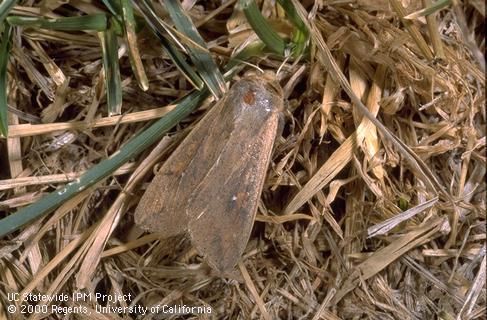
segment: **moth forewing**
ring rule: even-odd
[[[189,220],[184,211],[194,184],[198,177],[191,178],[193,174],[189,172],[192,166],[198,165],[199,147],[206,143],[207,138],[211,135],[210,131],[215,131],[220,124],[217,120],[222,112],[225,98],[223,98],[213,106],[213,107],[188,135],[165,162],[161,167],[157,173],[142,197],[135,212],[135,223],[147,231],[160,233],[164,237],[168,237],[176,235],[186,231]],[[222,147],[215,144],[215,148]],[[215,149],[216,156],[218,149]]]
[[[135,221],[147,230],[161,232],[167,237],[185,231],[189,233],[193,244],[210,265],[222,273],[231,272],[244,251],[250,235],[278,127],[280,113],[283,109],[283,97],[279,85],[274,81],[255,76],[241,79],[230,90],[204,117],[163,165],[144,195],[135,213]]]

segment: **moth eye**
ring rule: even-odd
[[[247,90],[249,91],[246,91],[243,97],[244,102],[249,105],[252,105],[255,101],[255,93],[251,90]]]

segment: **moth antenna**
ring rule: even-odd
[[[262,73],[266,72],[265,71],[257,65],[251,63],[246,61],[242,61],[243,64],[247,65],[256,69]]]
[[[234,59],[237,61],[241,63],[249,66],[257,70],[261,73],[265,73],[265,71],[263,69],[256,65],[239,59]],[[239,65],[236,66],[225,73],[224,76],[226,77],[232,74],[235,69],[239,67]]]

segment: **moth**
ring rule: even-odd
[[[271,156],[274,142],[280,128],[280,123],[284,105],[282,89],[277,81],[267,76],[247,76],[236,82],[228,92],[206,114],[160,168],[142,197],[135,212],[135,223],[147,231],[161,233],[164,238],[187,232],[196,250],[212,268],[223,274],[231,272],[243,253],[249,239]]]

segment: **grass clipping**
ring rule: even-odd
[[[485,94],[483,66],[470,52],[484,52],[484,12],[478,0],[442,10],[435,18],[406,20],[403,16],[423,8],[402,7],[400,2],[358,0],[352,4],[342,1],[329,1],[326,7],[317,3],[306,6],[313,27],[308,56],[285,62],[271,55],[248,62],[279,73],[288,103],[283,134],[277,139],[253,232],[234,281],[214,277],[184,236],[161,240],[157,234],[144,234],[134,226],[132,213],[155,166],[166,158],[203,112],[195,112],[147,154],[126,164],[111,177],[66,202],[52,214],[14,234],[0,240],[0,298],[4,306],[20,304],[8,299],[10,293],[70,296],[67,302],[23,302],[32,305],[48,305],[49,319],[66,319],[62,312],[51,309],[53,305],[82,308],[67,317],[86,319],[115,319],[142,315],[138,307],[197,306],[200,318],[287,319],[479,319],[484,317],[486,268],[485,185]],[[85,170],[111,154],[146,125],[148,120],[159,118],[175,107],[171,103],[192,89],[147,29],[139,31],[137,44],[150,85],[148,91],[142,91],[132,73],[126,45],[119,50],[123,95],[122,116],[107,117],[101,50],[96,33],[27,29],[15,29],[8,69],[9,138],[0,141],[0,160],[5,170],[0,171],[0,208],[2,216],[33,202],[56,187],[76,179]],[[183,2],[183,6],[204,37],[209,51],[222,62],[257,38],[240,11],[229,1],[224,6],[208,1],[204,6]],[[414,152],[445,191],[435,195],[409,166],[402,155],[357,109],[323,63],[322,53],[313,40],[323,38],[339,69],[358,98],[383,125]],[[92,2],[43,1],[40,8],[15,6],[12,13],[52,17],[99,13],[104,6]],[[279,34],[289,34],[293,27],[271,0],[259,4],[263,14]],[[140,316],[142,318],[181,318],[181,309],[164,314]],[[113,302],[95,298],[95,294],[128,298]],[[13,316],[0,306],[0,318]],[[42,318],[47,313],[35,312],[28,319]],[[128,308],[121,312],[110,312],[106,307]],[[164,8],[155,6],[164,18]],[[84,298],[74,300],[73,292]]]

